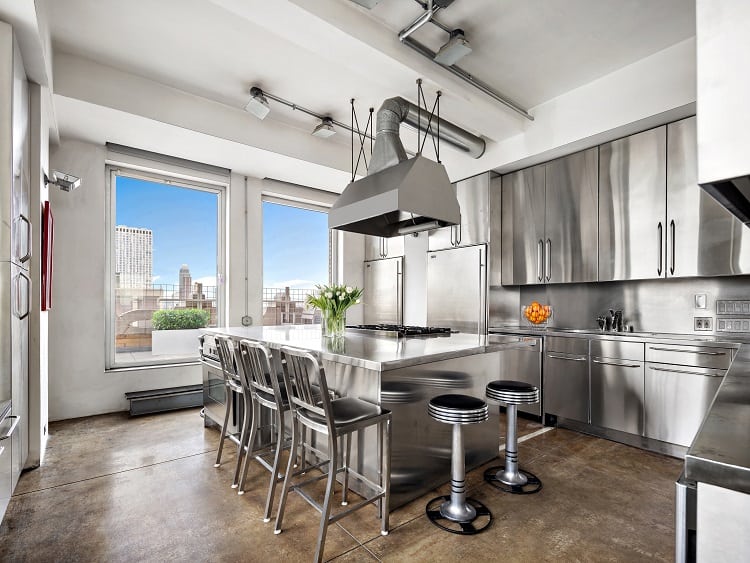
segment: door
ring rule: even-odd
[[[563,418],[588,423],[589,419],[589,387],[588,340],[576,338],[547,337],[544,361],[544,412]]]
[[[500,356],[500,366],[497,378],[521,381],[537,387],[540,391],[540,402],[533,404],[526,404],[518,405],[518,410],[537,416],[542,414],[541,406],[543,401],[541,376],[542,362],[542,356],[541,352],[542,344],[542,339],[534,339],[533,347],[505,350]],[[492,344],[492,335],[488,339]]]
[[[540,165],[503,176],[502,181],[502,285],[515,285],[539,284],[544,282],[543,260],[545,231],[545,165]]]
[[[403,236],[392,237],[390,238],[365,235],[365,260],[376,260],[384,258],[404,256],[404,240]]]
[[[666,271],[668,277],[733,275],[750,273],[750,228],[746,227],[697,184],[697,151],[696,118],[692,117],[667,125],[667,256],[668,260]]]
[[[592,357],[590,371],[591,397],[591,424],[601,427],[639,435],[644,435],[644,371],[643,362],[632,360]]]
[[[645,382],[645,409],[646,425],[645,429],[647,437],[683,446],[690,446],[721,384],[725,370],[698,368],[667,364],[647,363]]]
[[[363,312],[364,324],[402,324],[403,320],[403,257],[378,260],[364,262],[364,284],[365,292]]]
[[[600,146],[599,189],[599,281],[647,279],[664,277],[667,229],[666,220],[666,125]]]
[[[11,385],[12,407],[12,415],[18,418],[18,426],[12,437],[12,464],[13,486],[15,486],[28,456],[28,404],[29,324],[31,282],[27,272],[16,264],[10,264],[13,311],[11,319],[11,349],[12,381]]]
[[[485,172],[453,184],[461,213],[461,224],[434,230],[429,232],[429,251],[455,247],[472,245],[489,242],[490,219],[489,214],[489,196],[490,172]]]
[[[30,191],[29,168],[28,162],[29,154],[29,97],[27,80],[19,50],[14,40],[14,58],[12,116],[12,132],[13,148],[12,171],[12,199],[11,203],[13,223],[11,227],[12,231],[12,252],[11,261],[21,265],[27,271],[29,271],[31,252]]]
[[[545,218],[545,281],[549,283],[597,281],[598,213],[598,148],[595,147],[548,163],[546,173]]]
[[[431,326],[449,327],[462,332],[477,334],[486,334],[486,304],[485,300],[486,278],[486,245],[475,246],[428,252],[427,263],[427,323]]]

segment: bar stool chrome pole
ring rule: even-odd
[[[505,492],[516,494],[533,494],[542,489],[542,482],[530,472],[519,469],[518,462],[517,417],[517,408],[519,404],[533,404],[539,401],[539,388],[523,382],[507,380],[497,380],[489,383],[486,388],[486,395],[488,399],[506,404],[506,428],[505,465],[491,467],[484,472],[484,479],[491,485]]]
[[[483,400],[465,395],[449,394],[435,397],[428,404],[428,414],[437,421],[452,424],[451,485],[451,495],[437,497],[431,500],[426,507],[426,513],[431,522],[442,529],[455,534],[470,535],[478,533],[488,528],[493,518],[487,507],[475,499],[466,497],[465,469],[465,454],[462,430],[462,425],[483,422],[488,419],[488,407]]]

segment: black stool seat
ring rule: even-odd
[[[537,387],[524,382],[507,380],[496,380],[487,384],[486,391],[486,396],[490,399],[508,404],[531,404],[539,401],[539,391]]]
[[[488,419],[488,408],[486,402],[481,399],[470,396],[458,394],[439,395],[430,400],[428,407],[428,414],[437,421],[452,424],[469,424],[482,422]]]

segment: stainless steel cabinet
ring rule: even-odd
[[[583,338],[547,337],[545,343],[544,366],[543,409],[545,413],[585,423],[589,421],[589,361],[588,340]]]
[[[542,241],[545,237],[544,223],[545,209],[545,188],[546,168],[544,164],[502,176],[502,254],[501,277],[503,285],[522,285],[543,283],[544,275],[543,264],[544,250]]]
[[[536,338],[532,347],[505,350],[500,355],[500,365],[497,378],[521,381],[536,386],[540,391],[540,402],[528,405],[519,405],[517,410],[541,417],[542,411],[542,404],[544,400],[544,391],[542,385],[542,338]],[[488,341],[492,342],[491,334]]]
[[[665,273],[665,256],[667,231],[666,218],[666,127],[663,126],[605,144],[600,146],[599,191],[599,281],[626,280],[663,277]]]
[[[403,320],[403,257],[391,258],[364,262],[364,286],[367,292],[364,300],[363,319],[365,324],[402,324]]]
[[[731,362],[733,350],[728,348],[700,346],[688,346],[664,344],[646,344],[645,400],[646,404],[646,437],[688,447],[693,440]]]
[[[597,281],[598,148],[595,147],[539,166],[503,176],[502,222],[503,236],[503,264],[502,283],[506,285]]]
[[[461,211],[461,224],[429,231],[429,251],[461,246],[468,246],[488,242],[490,229],[489,200],[490,172],[486,172],[453,184]]]
[[[668,277],[709,276],[745,274],[750,272],[750,228],[746,227],[697,184],[697,147],[696,118],[692,117],[667,125],[667,216],[665,224],[667,245],[665,272]]]
[[[0,440],[0,520],[2,520],[10,500],[13,489],[12,476],[11,445],[9,439]],[[0,435],[3,436],[10,430],[14,420],[6,417],[0,425]]]
[[[601,427],[639,435],[644,433],[644,360],[643,344],[631,342],[596,340],[591,343],[591,362],[590,367],[591,389],[591,424]]]
[[[404,237],[400,236],[388,238],[365,235],[365,260],[375,260],[384,258],[404,256],[405,252]]]

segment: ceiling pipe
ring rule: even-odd
[[[398,36],[400,41],[402,42],[417,30],[427,23],[431,21],[435,13],[436,13],[440,10],[440,6],[433,6],[433,0],[429,0],[425,9],[426,11],[400,32]]]

